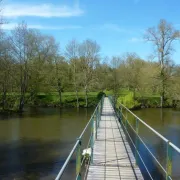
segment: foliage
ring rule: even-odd
[[[99,92],[97,95],[97,99],[99,100],[104,96],[105,96],[107,95],[103,92]]]
[[[127,95],[121,96],[119,97],[117,102],[119,102],[124,105],[128,108],[130,109],[135,108],[140,106],[140,104],[136,99],[135,101],[133,92],[129,92]]]
[[[160,21],[157,27],[148,29],[146,36],[146,40],[157,40],[158,42],[153,44],[156,50],[155,56],[151,57],[147,59],[143,59],[135,53],[126,53],[120,56],[106,57],[101,57],[100,47],[96,41],[89,39],[79,42],[75,40],[71,40],[65,48],[65,52],[61,51],[60,46],[52,36],[46,35],[37,30],[29,29],[25,23],[21,23],[9,33],[1,32],[0,45],[0,108],[2,111],[13,110],[22,112],[25,105],[37,106],[57,106],[62,107],[66,106],[81,107],[88,107],[96,104],[102,95],[114,95],[116,101],[118,100],[130,108],[142,106],[145,107],[160,107],[162,103],[161,99],[163,99],[163,107],[175,106],[179,103],[180,97],[180,66],[174,64],[170,57],[173,47],[173,41],[179,38],[179,31],[175,30],[172,25],[164,21]],[[158,47],[163,46],[163,32],[168,32],[164,38],[169,45],[164,50]],[[157,39],[152,39],[154,34]]]

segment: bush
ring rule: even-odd
[[[107,95],[103,92],[99,92],[97,95],[97,99],[100,101],[103,96],[105,96]]]
[[[127,95],[119,97],[118,100],[118,102],[122,103],[123,105],[130,109],[136,108],[140,106],[140,103],[136,100],[134,99],[133,92],[129,92]]]

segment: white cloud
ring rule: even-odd
[[[33,29],[48,30],[58,30],[73,29],[79,29],[83,27],[80,26],[75,26],[71,25],[67,26],[69,25],[65,26],[44,26],[39,24],[33,25],[34,24],[30,25],[27,25],[27,27]],[[5,30],[11,30],[15,28],[16,26],[17,28],[17,24],[15,23],[8,23],[10,24],[5,24],[1,25],[1,28]]]
[[[134,37],[130,39],[129,42],[135,43],[137,42],[141,42],[145,41],[141,38]]]
[[[67,17],[80,16],[85,12],[78,6],[80,5],[76,4],[73,6],[62,5],[44,4],[35,5],[27,4],[7,4],[9,5],[4,5],[3,11],[3,15],[6,17],[12,17],[31,16],[35,16],[48,18],[53,17]]]

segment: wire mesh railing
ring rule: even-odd
[[[77,180],[86,178],[86,169],[87,169],[90,162],[93,158],[93,149],[94,141],[97,137],[97,130],[99,126],[99,122],[101,117],[102,107],[103,107],[104,97],[102,97],[95,109],[94,112],[91,117],[86,126],[79,137],[77,139],[74,145],[65,162],[64,163],[55,179],[56,180],[64,179],[63,178],[64,174],[68,167],[68,166],[73,158],[75,158],[76,163],[75,164],[75,176]],[[82,147],[86,147],[86,150],[90,150],[88,152],[88,162],[86,162],[87,168],[83,171],[84,164],[87,159],[86,153],[85,155],[82,155]],[[83,139],[86,133],[88,133],[89,131],[89,139],[90,140],[86,141],[86,145],[82,146],[83,142]]]
[[[148,179],[164,179],[168,180],[175,179],[180,179],[180,170],[179,166],[180,160],[180,149],[167,139],[151,127],[138,117],[126,107],[122,104],[118,102],[115,104],[112,97],[110,99],[114,105],[117,115],[130,143],[133,152],[136,159],[136,163],[141,169],[144,176]]]

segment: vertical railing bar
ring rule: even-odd
[[[167,144],[167,149],[166,164],[166,180],[169,180],[169,177],[173,176],[172,175],[172,147],[170,145],[170,141],[168,141]]]
[[[93,152],[94,138],[94,118],[91,125],[91,163],[93,163]],[[96,111],[97,111],[97,110],[96,109]],[[97,121],[97,118],[96,119]]]
[[[78,138],[77,140],[79,140],[79,143],[76,149],[76,180],[81,180],[81,153],[82,155],[81,150],[81,139]]]
[[[138,165],[138,150],[139,142],[138,144],[139,139],[138,141],[139,129],[139,121],[136,117],[136,143],[135,141],[136,150],[135,157],[136,161],[136,165]]]

